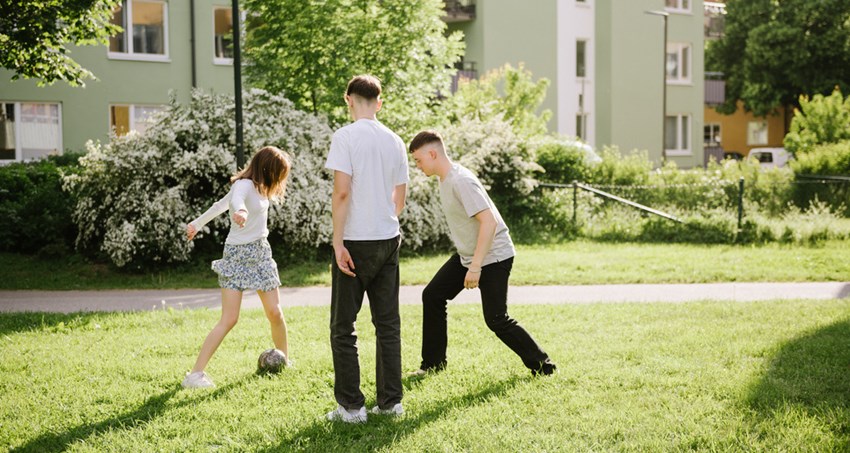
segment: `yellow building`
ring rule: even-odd
[[[723,151],[727,153],[734,152],[746,157],[752,148],[761,147],[782,147],[785,133],[785,112],[783,107],[779,107],[776,112],[765,117],[756,117],[750,112],[745,112],[741,101],[738,101],[736,113],[728,115],[719,114],[712,105],[706,105],[704,111],[704,147],[709,148],[721,147]]]

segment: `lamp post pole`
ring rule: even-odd
[[[245,164],[243,129],[242,94],[241,65],[241,53],[240,40],[241,34],[240,17],[238,0],[232,0],[233,46],[234,60],[233,58],[235,93],[235,124],[236,152],[237,170],[242,168]]]
[[[666,110],[667,86],[666,80],[667,76],[666,62],[667,56],[668,19],[669,13],[662,11],[644,11],[645,14],[663,17],[663,39],[662,44],[663,48],[662,57],[662,127],[661,152],[662,164],[666,163],[667,159],[666,146]]]

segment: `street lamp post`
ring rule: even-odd
[[[233,50],[234,56],[233,60],[235,92],[235,118],[236,152],[237,170],[242,168],[245,163],[243,131],[242,92],[241,67],[241,55],[240,40],[241,34],[240,17],[238,0],[232,0],[233,44]]]
[[[662,11],[644,11],[645,14],[663,17],[663,22],[664,28],[663,35],[662,70],[662,129],[661,150],[662,164],[666,162],[667,158],[666,151],[666,114],[667,80],[667,70],[666,66],[667,52],[668,21],[669,13]]]

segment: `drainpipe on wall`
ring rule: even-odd
[[[196,71],[196,56],[195,33],[195,0],[190,0],[190,38],[191,60],[191,77],[192,89],[197,88]]]

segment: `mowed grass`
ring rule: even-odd
[[[813,246],[771,244],[759,246],[613,243],[577,241],[558,244],[534,245],[519,245],[511,280],[514,285],[571,285],[633,283],[702,283],[743,281],[760,282],[850,281],[850,241],[829,241]],[[48,290],[95,289],[212,288],[217,287],[217,279],[206,260],[171,268],[165,267],[142,273],[119,271],[107,265],[88,263],[78,257],[49,260],[0,252],[0,289],[43,289]],[[278,258],[282,284],[287,287],[330,285],[329,261],[309,261],[292,263]],[[401,259],[402,285],[426,284],[449,256],[451,251]]]
[[[194,360],[202,339],[218,318],[217,310],[173,310],[137,313],[83,314],[0,314],[0,450],[44,452],[61,451],[577,451],[838,451],[850,449],[850,300],[814,301],[801,300],[746,303],[707,302],[660,304],[520,305],[510,310],[559,364],[559,374],[533,379],[519,360],[486,329],[477,305],[449,306],[449,368],[422,380],[405,380],[405,415],[397,419],[372,415],[366,425],[351,426],[324,421],[321,416],[334,407],[332,362],[328,342],[327,307],[286,308],[295,367],[271,378],[254,375],[256,356],[271,344],[267,325],[261,310],[247,310],[207,369],[219,385],[215,390],[185,391],[178,384]],[[374,333],[365,307],[359,320],[362,386],[369,406],[374,405]],[[418,366],[421,322],[420,307],[402,306],[403,363],[406,371]]]

